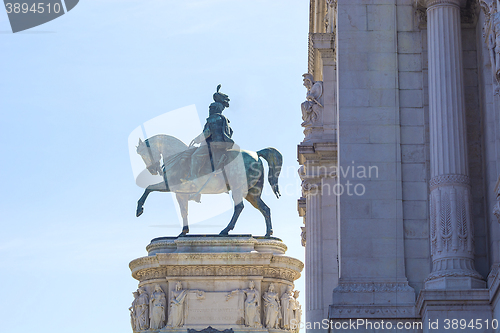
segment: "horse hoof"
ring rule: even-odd
[[[225,228],[227,229],[222,230],[219,234],[220,235],[228,235],[229,229]]]
[[[266,238],[270,238],[273,234],[273,230],[269,230],[265,235]]]
[[[187,227],[183,227],[182,231],[179,235],[178,237],[183,236],[185,236],[188,232],[189,234],[189,228]]]
[[[137,217],[141,216],[143,212],[143,208],[139,208],[141,209],[137,209],[136,213],[136,217]]]

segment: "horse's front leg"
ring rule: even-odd
[[[146,188],[144,193],[138,201],[137,205],[136,216],[139,217],[143,212],[143,206],[145,202],[145,201],[150,193],[156,191],[163,192],[167,192],[169,191],[167,185],[166,187],[166,183],[162,182],[157,184],[151,185]]]
[[[146,188],[144,193],[138,201],[137,205],[136,216],[138,217],[142,215],[143,211],[143,206],[145,202],[145,201],[149,194],[150,193],[153,191],[147,188]]]
[[[179,204],[181,215],[183,219],[183,227],[182,232],[178,235],[181,236],[186,235],[189,231],[188,221],[187,216],[188,218],[188,205],[189,195],[176,193],[176,198]]]

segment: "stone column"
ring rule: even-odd
[[[306,199],[306,223],[305,221],[307,239],[305,252],[306,270],[306,320],[309,322],[320,321],[325,318],[323,299],[324,295],[323,284],[322,238],[321,207],[321,184],[313,180],[303,179],[302,189],[303,195]]]
[[[427,0],[428,39],[430,130],[430,160],[431,164],[430,197],[431,249],[433,267],[425,285],[426,289],[465,289],[485,287],[485,283],[474,267],[474,255],[473,224],[470,210],[471,204],[470,183],[468,173],[463,78],[460,8],[466,2],[463,0]]]

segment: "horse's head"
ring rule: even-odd
[[[149,172],[153,175],[163,174],[162,173],[160,162],[161,156],[159,151],[155,147],[151,147],[148,140],[142,141],[139,137],[139,143],[137,147],[137,152],[142,158]]]

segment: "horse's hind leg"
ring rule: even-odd
[[[273,233],[272,225],[271,220],[270,210],[269,208],[260,197],[260,192],[258,195],[254,195],[250,193],[244,198],[248,201],[257,209],[261,212],[265,219],[266,225],[266,232],[265,237],[270,237]]]
[[[176,198],[179,204],[180,211],[183,219],[183,228],[181,234],[178,235],[180,236],[184,235],[189,232],[188,219],[187,220],[188,214],[188,200],[189,196],[185,194],[182,194],[176,193]]]
[[[233,200],[235,204],[233,216],[232,216],[231,220],[225,229],[223,229],[220,233],[220,235],[228,235],[228,232],[234,229],[236,222],[244,207],[243,200],[242,196],[240,191],[236,191],[232,191]]]

